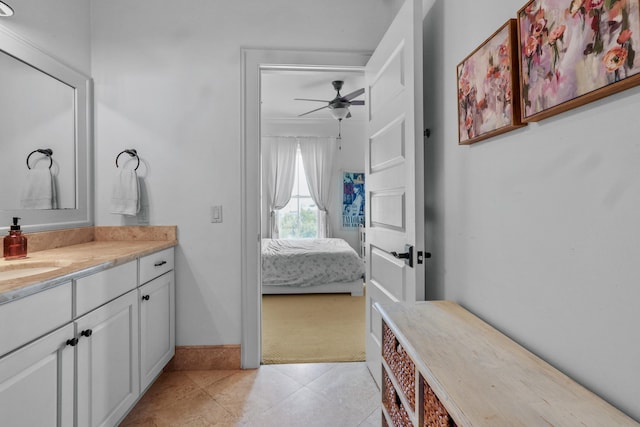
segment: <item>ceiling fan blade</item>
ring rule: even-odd
[[[342,97],[342,99],[350,100],[354,98],[363,94],[365,90],[364,88],[361,88]]]
[[[328,108],[328,105],[321,107],[307,112],[302,114],[298,115],[298,117],[301,117],[309,114],[320,110],[326,108]]]
[[[298,98],[294,98],[294,100],[311,101],[318,102],[322,102],[329,103],[330,101],[314,99]]]
[[[350,101],[350,105],[365,105],[365,101],[363,100],[353,100],[355,101]]]

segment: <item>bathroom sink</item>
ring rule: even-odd
[[[0,281],[9,280],[26,277],[49,272],[68,266],[71,262],[55,261],[23,261],[17,260],[15,261],[6,261],[0,264]]]

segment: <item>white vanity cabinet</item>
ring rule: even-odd
[[[79,273],[68,282],[14,301],[0,304],[0,422],[3,427],[36,426],[58,426],[107,427],[116,426],[125,416],[175,353],[175,309],[174,250],[170,248],[116,266],[83,276]]]

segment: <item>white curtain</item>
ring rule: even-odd
[[[324,238],[331,237],[330,223],[328,217],[328,206],[330,201],[335,153],[336,153],[336,138],[332,137],[300,137],[298,140],[300,146],[303,165],[311,196],[318,208],[319,213],[318,220],[318,238]]]
[[[298,142],[294,137],[262,137],[262,148],[267,190],[267,202],[270,215],[270,227],[271,237],[275,239],[279,238],[279,234],[276,217],[276,210],[284,208],[290,200],[295,176],[295,167]]]

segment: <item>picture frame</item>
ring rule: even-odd
[[[518,52],[521,71],[520,80],[522,122],[535,122],[602,98],[640,84],[640,61],[635,50],[640,44],[640,0],[530,0],[518,11]]]
[[[357,228],[364,223],[365,215],[365,176],[364,172],[348,172],[344,171],[342,174],[342,228]]]
[[[516,36],[517,32],[516,19],[510,19],[461,62],[457,67],[458,121],[459,145],[467,145],[525,126],[521,122],[518,69]]]

